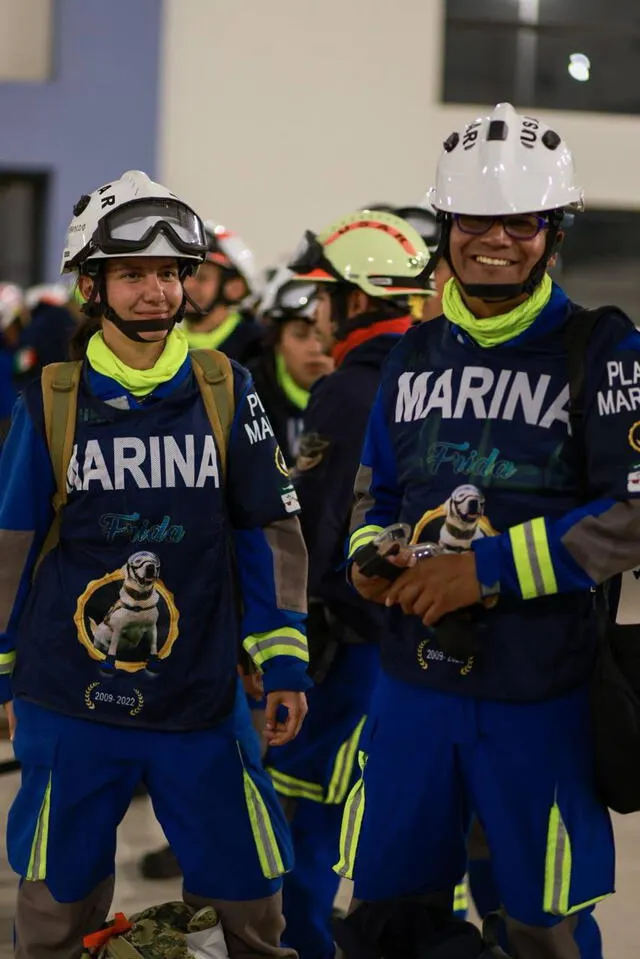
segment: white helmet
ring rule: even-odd
[[[316,304],[316,286],[313,282],[305,283],[299,282],[294,279],[295,274],[287,266],[281,266],[266,285],[258,310],[260,316],[269,321],[283,321],[289,319],[302,319],[313,323]]]
[[[41,304],[63,307],[67,304],[71,296],[71,288],[64,283],[57,283],[55,284],[42,284],[31,287],[25,292],[25,305],[31,311]]]
[[[484,216],[539,212],[567,208],[579,210],[583,209],[583,190],[576,182],[572,153],[557,132],[538,119],[518,114],[510,103],[499,103],[490,115],[478,118],[447,138],[437,169],[436,184],[427,194],[428,201],[437,211]]]
[[[0,283],[0,332],[7,330],[20,315],[24,307],[24,294],[22,289],[18,285],[11,283]]]
[[[74,271],[87,262],[113,257],[134,256],[169,256],[196,263],[203,261],[206,247],[203,223],[196,213],[165,187],[153,181],[142,171],[126,171],[120,179],[104,185],[90,194],[83,195],[74,207],[74,217],[68,228],[61,266],[61,273]]]
[[[231,270],[239,274],[245,281],[250,294],[254,296],[258,295],[261,285],[259,272],[256,265],[254,255],[240,236],[212,220],[207,220],[204,224],[207,243],[206,260],[214,263],[226,270]]]

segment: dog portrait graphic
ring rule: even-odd
[[[479,538],[497,535],[497,531],[493,527],[485,515],[485,496],[478,488],[470,484],[464,484],[454,489],[445,504],[426,512],[415,526],[412,542],[432,542],[440,544],[448,552],[462,552],[471,548],[472,541]]]
[[[97,625],[92,618],[90,622],[93,641],[96,648],[107,655],[101,667],[107,673],[114,671],[119,652],[139,647],[145,651],[146,669],[150,672],[156,671],[159,664],[158,647],[159,592],[156,588],[160,573],[160,560],[155,553],[140,551],[131,555],[122,569],[123,581],[116,602],[111,606],[101,622]]]

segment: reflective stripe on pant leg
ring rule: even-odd
[[[51,789],[51,783],[52,779],[50,774],[45,792],[36,825],[26,879],[30,881],[46,880],[47,862],[47,851],[49,828]]]
[[[355,860],[365,806],[365,787],[363,775],[366,762],[366,754],[359,752],[359,763],[363,774],[352,789],[346,801],[343,817],[339,845],[339,860],[334,869],[341,877],[352,879]]]
[[[363,716],[357,727],[351,735],[342,745],[337,754],[333,772],[330,780],[325,801],[328,804],[340,804],[344,801],[351,779],[358,746],[363,728],[367,717]]]
[[[558,805],[555,802],[550,812],[547,843],[543,907],[544,911],[556,916],[569,916],[601,901],[609,897],[610,892],[574,906],[569,906],[572,866],[572,858],[570,837]]]
[[[463,881],[455,887],[454,894],[453,911],[457,913],[462,912],[467,912],[469,907],[467,884],[466,877]]]
[[[277,879],[285,873],[284,865],[275,835],[268,810],[257,786],[246,769],[239,744],[237,744],[239,754],[242,765],[243,782],[246,805],[255,844],[264,878]]]
[[[267,767],[266,770],[272,779],[274,787],[279,794],[292,798],[299,798],[322,803],[324,800],[324,791],[321,785],[299,779],[284,773],[272,767]]]

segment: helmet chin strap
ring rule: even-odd
[[[451,218],[447,215],[444,219],[439,244],[424,272],[431,275],[440,258],[444,257],[460,287],[468,297],[480,299],[487,302],[505,302],[515,299],[524,294],[529,295],[539,286],[545,274],[549,260],[558,247],[558,234],[563,215],[562,211],[551,211],[544,252],[523,282],[510,284],[490,283],[464,283],[453,265],[450,253]]]
[[[182,321],[186,309],[187,301],[191,302],[183,288],[183,299],[178,311],[171,317],[165,319],[149,320],[123,320],[108,303],[104,271],[101,267],[98,274],[94,276],[94,284],[89,298],[81,307],[82,312],[90,319],[98,319],[103,318],[114,324],[127,338],[135,342],[144,343],[150,342],[140,335],[140,333],[166,331],[170,333],[178,322]],[[184,267],[180,272],[180,278],[182,282],[188,272]]]

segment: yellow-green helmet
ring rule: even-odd
[[[317,283],[347,283],[356,286],[371,297],[399,297],[416,294],[429,295],[429,279],[422,276],[429,261],[430,254],[425,242],[414,227],[394,214],[373,210],[356,211],[334,223],[318,234],[307,231],[288,267],[294,272],[294,279]]]

